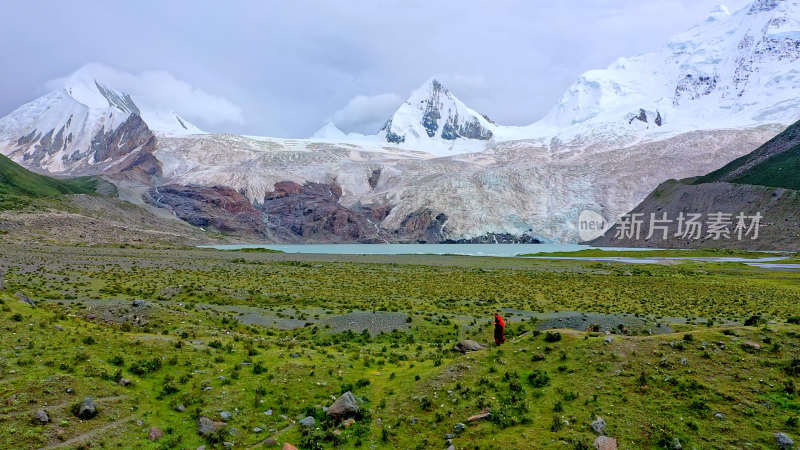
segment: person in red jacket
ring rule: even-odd
[[[496,313],[494,316],[494,335],[495,341],[497,345],[501,345],[505,340],[505,324],[502,317]]]

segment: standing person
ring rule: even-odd
[[[505,324],[502,317],[497,313],[495,313],[494,318],[494,335],[495,341],[498,346],[505,342]]]

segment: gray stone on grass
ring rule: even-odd
[[[32,307],[36,306],[35,302],[24,294],[18,291],[15,295],[21,302],[26,304]]]
[[[605,431],[607,425],[603,418],[597,416],[595,420],[591,423],[591,427],[592,429],[596,434],[603,435]]]
[[[49,417],[45,411],[44,410],[40,410],[34,413],[34,420],[40,423],[47,423],[50,421]]]
[[[468,352],[478,351],[487,348],[486,346],[473,340],[463,340],[454,345],[452,350],[464,354]]]
[[[226,423],[214,421],[207,417],[203,416],[198,419],[197,424],[198,431],[200,435],[210,437],[219,434],[224,427]]]
[[[792,450],[794,447],[794,441],[788,436],[784,433],[780,432],[774,435],[778,445],[781,450]]]
[[[305,427],[309,428],[313,428],[316,424],[315,418],[312,416],[307,416],[299,421],[299,423]]]
[[[334,403],[326,410],[326,414],[336,420],[340,420],[357,415],[360,410],[358,403],[354,395],[349,391],[347,391],[334,401]]]
[[[90,419],[97,415],[98,410],[98,406],[96,402],[90,397],[86,397],[81,403],[77,409],[77,417],[84,420]]]
[[[617,450],[617,443],[616,439],[606,436],[598,436],[594,441],[593,445],[596,450]]]

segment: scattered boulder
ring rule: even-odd
[[[152,427],[149,432],[148,435],[148,439],[149,439],[154,442],[163,436],[163,431],[156,427]]]
[[[720,413],[716,413],[714,417],[721,420],[725,418],[724,414]]]
[[[454,427],[455,431],[460,433],[466,430],[466,425],[463,423],[456,423]]]
[[[34,422],[36,422],[44,424],[49,422],[50,421],[49,417],[45,411],[44,410],[40,410],[34,413]]]
[[[604,338],[604,342],[605,344],[609,344],[613,342],[614,338],[613,337],[609,335]]]
[[[491,417],[491,412],[489,408],[483,410],[479,413],[472,416],[467,419],[468,422],[472,422],[485,419]]]
[[[222,420],[226,422],[230,420],[232,417],[231,413],[230,413],[226,411],[222,411],[219,416],[223,419]]]
[[[32,307],[36,306],[34,301],[21,292],[17,292],[15,295],[21,302],[26,304]]]
[[[598,436],[594,441],[593,445],[596,450],[617,450],[617,443],[616,439],[606,436]]]
[[[345,428],[349,428],[351,426],[355,424],[355,419],[351,418],[344,421],[343,424]]]
[[[17,397],[17,393],[13,394],[7,398],[5,404],[8,406],[12,405],[15,401]]]
[[[778,445],[781,450],[792,450],[794,447],[794,441],[788,436],[784,433],[780,432],[774,435]]]
[[[130,379],[125,378],[121,378],[118,382],[118,384],[122,386],[126,386],[130,385],[131,381]]]
[[[595,420],[591,423],[591,427],[594,432],[599,435],[604,435],[605,430],[607,425],[603,418],[597,416]]]
[[[682,450],[682,445],[680,441],[676,436],[673,440],[672,446],[673,450]]]
[[[752,341],[746,341],[741,344],[742,348],[746,351],[759,351],[761,348],[760,344],[756,343]]]
[[[357,415],[360,411],[358,403],[354,395],[349,391],[347,391],[334,401],[334,403],[327,409],[326,414],[337,421]]]
[[[186,408],[184,405],[180,404],[178,405],[176,405],[173,409],[177,412],[185,412]]]
[[[98,411],[98,406],[96,402],[91,397],[87,397],[80,404],[73,406],[73,413],[79,418],[85,420],[90,419],[97,415]]]
[[[417,425],[415,424],[419,423],[419,418],[416,417],[412,417],[409,419],[409,423],[412,425]]]
[[[132,301],[132,306],[135,307],[143,307],[146,305],[146,301],[141,299],[137,299]]]
[[[197,424],[198,431],[200,435],[207,437],[211,437],[219,434],[225,426],[225,422],[220,422],[214,421],[207,417],[203,416],[198,419]]]
[[[95,320],[97,316],[93,313],[91,313],[86,316],[87,321],[88,320]]]
[[[313,428],[316,424],[315,418],[312,416],[307,416],[299,421],[299,423],[305,427],[309,428]]]
[[[263,429],[260,427],[255,427],[251,430],[255,433],[259,433],[263,432]]]
[[[454,345],[452,350],[464,354],[468,352],[477,351],[487,348],[486,346],[473,340],[463,340]]]

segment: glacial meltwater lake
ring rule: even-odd
[[[768,256],[761,258],[747,258],[724,256],[714,257],[682,256],[658,257],[604,257],[600,256],[574,257],[535,256],[536,253],[571,252],[590,249],[598,249],[610,251],[647,251],[656,249],[648,248],[596,247],[576,244],[296,244],[284,245],[238,244],[236,245],[208,245],[199,247],[224,250],[255,249],[259,248],[277,250],[290,254],[374,255],[449,255],[495,257],[518,257],[523,254],[528,258],[534,258],[642,264],[657,264],[669,260],[689,260],[711,262],[740,262],[751,266],[774,270],[793,271],[800,271],[800,264],[780,264],[776,262],[787,258],[782,256]]]
[[[201,246],[205,248],[212,248],[224,250],[232,250],[252,248],[260,248],[278,250],[288,253],[323,254],[366,255],[397,255],[420,254],[504,257],[513,257],[521,254],[559,252],[567,252],[600,248],[607,250],[653,250],[638,248],[611,248],[572,244],[294,244],[290,245],[217,245]]]

